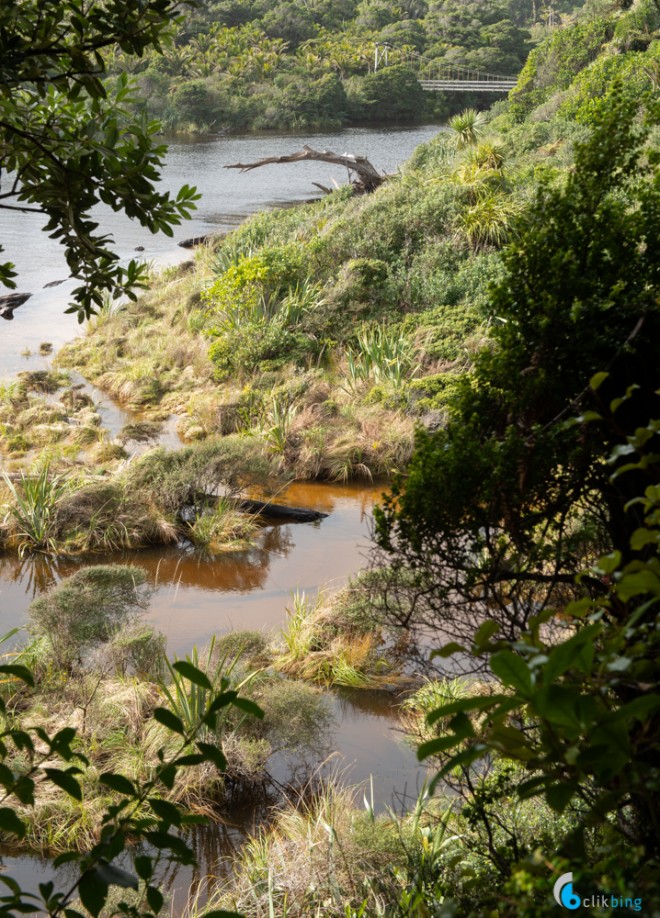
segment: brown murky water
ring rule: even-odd
[[[295,589],[314,596],[319,588],[336,589],[364,564],[368,547],[372,505],[383,493],[383,486],[308,484],[294,484],[276,498],[278,502],[322,510],[330,515],[317,523],[270,525],[259,532],[254,546],[244,550],[226,552],[209,559],[198,553],[162,547],[147,550],[94,555],[83,559],[20,558],[12,554],[0,555],[0,630],[24,625],[28,602],[37,594],[86,563],[133,563],[145,568],[154,590],[148,618],[167,636],[170,651],[181,654],[206,642],[216,632],[242,629],[273,630],[285,621],[287,603]]]
[[[154,591],[147,617],[167,636],[169,652],[182,655],[194,645],[203,646],[214,633],[247,628],[272,633],[282,627],[293,590],[303,590],[312,597],[321,589],[335,590],[366,563],[373,505],[383,493],[384,485],[373,485],[293,483],[276,501],[323,510],[329,517],[315,523],[268,526],[259,533],[254,547],[207,559],[195,552],[186,553],[174,548],[96,555],[83,559],[49,559],[42,557],[20,559],[14,555],[0,555],[0,633],[25,625],[30,599],[85,563],[133,563],[145,568]],[[334,753],[319,774],[339,774],[345,783],[372,788],[377,811],[389,805],[399,811],[416,799],[425,778],[412,749],[404,743],[397,724],[396,699],[382,692],[341,691],[328,694],[337,725],[330,740]],[[227,825],[199,833],[194,841],[201,868],[195,873],[183,869],[169,873],[162,883],[172,897],[174,914],[183,911],[191,883],[208,876],[224,878],[245,835],[266,819],[268,808],[261,805],[232,811]],[[2,857],[8,874],[33,888],[53,875],[49,862],[36,856]],[[274,779],[287,780],[277,761],[271,764]]]

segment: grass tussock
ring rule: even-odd
[[[80,766],[84,804],[74,801],[53,785],[46,785],[33,806],[18,807],[29,828],[24,842],[29,848],[54,853],[73,848],[86,851],[98,839],[103,811],[113,794],[99,782],[99,775],[110,770],[138,783],[149,779],[162,754],[174,754],[181,741],[152,716],[156,707],[167,705],[186,726],[196,725],[214,693],[227,686],[260,704],[267,716],[260,722],[236,708],[225,709],[214,728],[206,727],[201,740],[220,749],[228,764],[222,772],[208,762],[179,773],[172,789],[162,791],[169,799],[213,820],[225,819],[229,806],[245,795],[263,794],[268,784],[268,765],[273,754],[286,763],[291,777],[309,774],[327,754],[330,731],[334,723],[327,699],[318,688],[284,678],[268,667],[269,650],[264,637],[251,631],[221,636],[200,652],[195,647],[186,659],[207,674],[211,688],[185,680],[164,653],[164,639],[141,619],[150,599],[144,571],[135,567],[115,565],[83,568],[34,600],[29,611],[32,642],[9,655],[13,663],[29,664],[37,679],[32,689],[10,678],[0,685],[10,721],[18,730],[38,725],[53,733],[67,726],[77,729],[77,749],[89,762]],[[30,768],[28,758],[18,751],[8,764],[17,771]]]
[[[45,371],[22,372],[13,382],[0,384],[0,455],[13,462],[48,452],[52,457],[71,463],[80,457],[81,453],[100,441],[103,436],[100,417],[90,398],[71,385],[64,374]]]
[[[395,686],[401,678],[397,657],[379,625],[368,615],[352,614],[353,610],[341,594],[327,598],[320,595],[314,603],[301,592],[296,592],[287,611],[287,623],[281,634],[274,662],[275,667],[282,672],[300,679],[308,680],[328,686],[332,685],[353,688],[385,688]]]
[[[436,807],[419,808],[409,817],[398,817],[389,812],[377,817],[365,794],[365,808],[357,808],[354,791],[330,780],[307,792],[296,803],[290,802],[277,810],[270,825],[248,840],[237,858],[231,880],[213,896],[207,907],[235,910],[249,918],[267,918],[272,915],[296,918],[310,916],[399,914],[394,909],[405,887],[412,884],[415,869],[423,863],[424,839],[446,837],[444,825]],[[203,912],[192,909],[189,918],[197,918]]]

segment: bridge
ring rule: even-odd
[[[423,90],[431,92],[484,92],[507,93],[517,85],[517,77],[490,73],[447,62],[432,60],[414,52],[406,56],[405,62],[413,66],[420,73],[418,78]],[[394,50],[391,45],[377,43],[375,47],[374,71],[389,64],[389,51]]]

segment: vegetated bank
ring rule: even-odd
[[[344,190],[303,208],[257,216],[137,303],[102,315],[86,337],[65,349],[60,359],[155,419],[159,413],[180,414],[183,435],[193,439],[186,462],[230,448],[242,449],[280,474],[341,478],[406,468],[413,427],[450,428],[475,378],[499,356],[496,331],[514,320],[503,293],[513,273],[500,250],[521,231],[535,254],[534,234],[524,220],[542,183],[553,220],[564,212],[567,232],[583,197],[565,201],[563,189],[570,180],[581,194],[602,168],[590,136],[617,146],[607,151],[628,164],[612,180],[631,174],[635,180],[614,189],[623,201],[640,202],[640,188],[655,202],[647,164],[657,160],[657,111],[648,92],[657,86],[659,14],[655,3],[644,2],[554,33],[527,65],[517,89],[486,123],[474,112],[454,121],[451,132],[420,148],[405,169],[372,195],[354,199]],[[626,859],[617,828],[623,822],[635,831],[636,798],[625,795],[601,818],[590,791],[617,793],[628,751],[642,748],[630,775],[654,775],[651,754],[657,746],[646,701],[604,723],[625,721],[626,730],[603,731],[598,720],[585,737],[581,720],[552,720],[578,698],[582,720],[600,717],[599,699],[616,700],[621,672],[632,666],[631,690],[652,676],[643,651],[653,632],[636,633],[632,652],[622,634],[600,630],[616,602],[626,604],[640,594],[658,596],[653,565],[658,523],[649,514],[638,536],[649,554],[620,573],[621,557],[598,560],[603,532],[578,526],[567,543],[577,566],[592,564],[590,575],[606,590],[574,609],[572,577],[562,579],[560,633],[523,632],[512,650],[499,623],[463,636],[492,657],[494,679],[467,700],[465,686],[454,681],[429,685],[407,705],[408,724],[447,774],[446,794],[403,819],[349,806],[335,788],[325,788],[303,808],[283,807],[274,827],[249,844],[232,884],[218,895],[218,904],[258,915],[285,908],[288,914],[423,914],[431,904],[439,914],[553,914],[552,883],[575,865],[594,883],[625,897],[636,882],[651,905],[658,886],[642,860]],[[332,629],[299,610],[278,662],[284,671],[331,680],[346,678],[346,662],[359,674],[358,660],[324,653],[319,636],[332,637]],[[419,499],[422,519],[453,509],[456,492],[448,488],[445,504],[427,503],[416,491],[434,442],[422,436],[407,486]],[[178,460],[158,450],[134,462],[147,485]],[[386,599],[378,578],[390,583],[386,568],[369,583],[356,620],[361,621]],[[561,681],[562,706],[537,702],[531,691],[546,678]],[[565,743],[559,764],[543,746],[545,717]],[[567,781],[571,794],[532,795],[558,778]],[[369,679],[380,677],[379,653],[365,643]],[[644,123],[641,151],[625,159],[630,138]],[[405,520],[394,537],[423,546]],[[493,281],[507,313],[496,311],[487,285]],[[418,586],[421,568],[404,569],[408,586]],[[469,768],[486,744],[491,755],[484,766]],[[528,596],[552,573],[542,566]],[[523,567],[536,557],[521,550],[514,560]],[[109,482],[127,473],[109,461]],[[598,741],[612,753],[601,768]],[[582,630],[579,609],[596,617]],[[644,260],[650,241],[636,247],[635,258]],[[525,545],[535,547],[538,533],[532,526]],[[643,451],[643,433],[626,446]],[[543,541],[541,562],[555,559]],[[514,442],[517,428],[512,421],[505,444]],[[634,734],[626,728],[639,722],[650,727]],[[524,347],[510,359],[518,372]],[[652,515],[653,492],[641,497]],[[486,409],[470,424],[487,423]],[[489,393],[499,406],[502,388]],[[550,295],[538,305],[551,311]],[[626,220],[639,210],[622,208]],[[608,776],[608,761],[620,770]]]

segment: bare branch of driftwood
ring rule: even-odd
[[[293,154],[273,157],[267,157],[252,163],[243,163],[227,164],[224,168],[239,169],[244,172],[267,165],[308,161],[324,162],[345,167],[358,178],[351,183],[356,190],[362,192],[371,192],[380,186],[385,180],[385,176],[379,173],[366,157],[352,154],[337,154],[331,151],[317,151],[305,144],[302,151]]]

